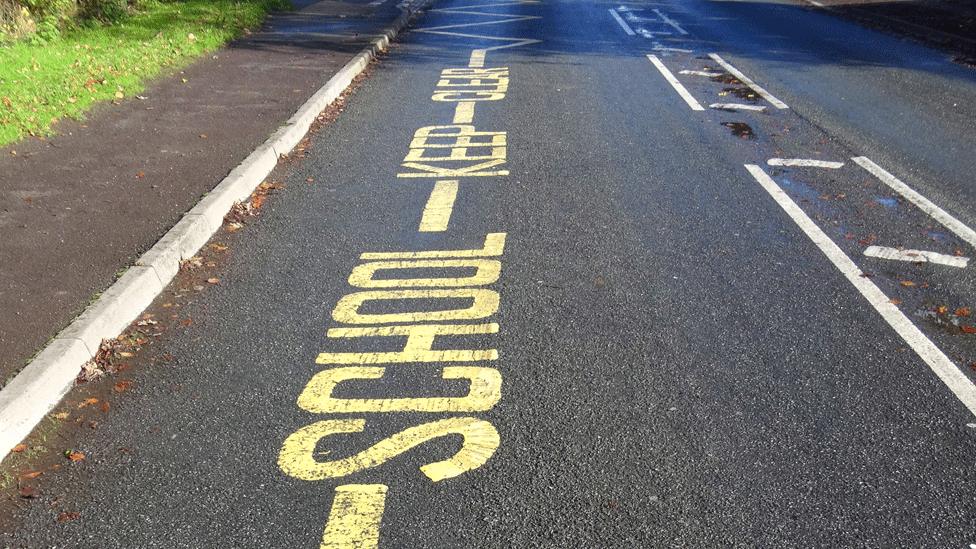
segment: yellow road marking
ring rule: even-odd
[[[462,257],[484,257],[501,256],[504,249],[507,233],[490,233],[486,235],[484,245],[479,249],[453,250],[435,250],[408,252],[366,252],[361,254],[360,258],[364,260],[407,259],[447,258]]]
[[[501,264],[500,260],[481,258],[468,258],[466,259],[433,259],[411,260],[377,261],[360,264],[354,268],[348,280],[350,285],[361,288],[427,287],[453,287],[482,286],[492,284],[500,278]],[[475,272],[472,276],[460,277],[401,278],[375,278],[376,272],[387,270],[403,271],[413,269],[469,269],[474,268]]]
[[[499,304],[499,295],[497,291],[480,288],[457,288],[451,289],[383,290],[371,290],[356,292],[343,296],[338,302],[333,311],[332,316],[335,321],[342,324],[374,325],[379,324],[402,323],[437,322],[460,320],[472,320],[486,318],[497,312]],[[361,306],[369,302],[395,302],[409,300],[427,300],[456,299],[471,300],[470,305],[455,308],[388,313],[360,313]]]
[[[316,364],[344,364],[357,365],[395,363],[436,362],[465,362],[498,360],[498,352],[494,349],[446,349],[432,350],[433,345],[437,336],[454,336],[491,334],[498,333],[500,327],[497,323],[465,324],[458,325],[446,324],[375,327],[331,328],[326,335],[330,338],[392,337],[407,337],[402,351],[380,352],[324,352],[319,354],[316,360]]]
[[[434,482],[457,476],[481,466],[494,454],[500,442],[499,434],[489,422],[470,417],[457,417],[426,423],[405,429],[352,456],[330,461],[318,461],[316,449],[321,440],[335,434],[359,433],[365,429],[366,419],[332,420],[322,420],[302,428],[287,437],[279,454],[278,465],[283,472],[300,480],[316,481],[347,476],[382,464],[405,452],[430,440],[452,435],[463,435],[462,448],[453,456],[445,460],[420,466],[421,471]]]
[[[443,368],[442,379],[465,379],[470,381],[468,395],[459,397],[388,398],[361,399],[332,397],[332,393],[337,385],[347,380],[380,379],[385,374],[386,367],[343,367],[324,370],[313,377],[298,399],[298,405],[309,412],[325,414],[338,413],[372,413],[417,412],[439,413],[448,412],[478,412],[490,410],[501,398],[502,376],[496,369],[484,367],[449,367]]]
[[[473,120],[475,103],[472,101],[461,101],[457,103],[453,121],[454,124],[470,124]],[[455,181],[455,187],[458,182]]]
[[[384,510],[388,486],[379,484],[352,484],[337,487],[326,527],[324,531],[320,549],[377,549],[379,541],[379,529]]]
[[[441,180],[436,182],[424,209],[419,227],[419,232],[442,232],[447,229],[457,194],[458,190],[458,180]],[[458,104],[458,111],[461,111],[463,106],[468,106],[468,122],[473,114],[473,102],[463,102]],[[459,115],[455,115],[456,123]]]
[[[474,49],[471,54],[468,66],[471,68],[483,68],[485,63],[486,50],[482,49]]]

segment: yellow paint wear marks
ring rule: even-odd
[[[442,180],[436,182],[424,209],[419,227],[419,232],[441,232],[446,231],[451,217],[459,185],[457,180]],[[473,117],[473,103],[466,104],[471,106],[470,113]],[[458,109],[465,103],[458,103]]]
[[[384,510],[388,486],[380,484],[352,484],[337,486],[327,525],[323,534],[320,549],[377,549],[379,542],[379,529]]]
[[[366,252],[361,254],[360,259],[365,260],[413,259],[455,258],[472,257],[490,257],[501,256],[504,249],[507,233],[488,233],[485,238],[484,244],[481,248],[457,250],[439,250],[396,252]]]
[[[376,290],[356,292],[342,296],[331,314],[336,322],[344,324],[366,324],[370,325],[394,323],[438,322],[460,320],[472,320],[486,318],[497,312],[500,300],[498,292],[489,289],[469,288],[450,289],[398,290]],[[418,300],[436,300],[438,299],[472,299],[471,305],[459,308],[388,313],[361,313],[360,308],[367,302]]]
[[[502,377],[496,369],[484,367],[444,367],[442,379],[465,379],[470,381],[468,395],[460,397],[347,399],[332,397],[333,391],[338,384],[347,380],[381,379],[387,369],[383,367],[343,367],[322,371],[315,375],[298,398],[298,405],[306,411],[323,414],[342,413],[441,412],[478,412],[490,410],[501,398]]]
[[[314,481],[343,477],[384,464],[393,458],[428,441],[451,435],[462,435],[463,443],[459,451],[449,459],[420,466],[421,471],[434,482],[457,476],[481,466],[494,454],[500,442],[498,433],[489,422],[470,417],[444,419],[415,426],[395,434],[352,456],[328,461],[316,460],[316,449],[322,440],[336,434],[363,432],[367,421],[363,419],[337,420],[323,420],[304,427],[287,437],[279,454],[278,465],[283,472],[300,480]]]
[[[471,258],[469,259],[436,259],[379,261],[360,264],[352,272],[348,281],[350,285],[361,288],[424,287],[464,287],[489,285],[499,280],[501,269],[501,261],[493,259]],[[403,271],[414,269],[467,269],[474,268],[475,272],[472,276],[458,277],[409,278],[374,278],[377,272],[386,270]]]
[[[470,100],[468,101],[461,101],[457,103],[453,120],[454,124],[468,124],[473,122],[475,102]],[[455,182],[455,188],[456,186],[456,180]]]
[[[317,364],[333,364],[356,365],[425,362],[468,362],[497,360],[498,352],[494,349],[432,349],[435,339],[439,336],[456,336],[493,334],[499,332],[499,325],[495,323],[455,325],[447,324],[351,328],[338,328],[330,329],[327,334],[329,338],[390,337],[406,337],[407,339],[402,351],[382,352],[324,352],[319,354],[316,360]]]

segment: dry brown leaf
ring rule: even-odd
[[[30,480],[38,477],[42,475],[44,473],[40,471],[32,471],[21,475],[20,478],[24,480]]]
[[[28,486],[24,486],[17,491],[21,498],[27,499],[31,499],[37,496],[37,492],[35,488]]]
[[[57,517],[56,521],[60,523],[63,522],[72,521],[80,518],[80,513],[76,512],[61,512]]]
[[[955,310],[955,315],[958,316],[963,317],[967,317],[971,315],[971,309],[968,307],[960,307]]]
[[[963,332],[969,334],[976,334],[976,327],[969,325],[963,325],[960,327]]]
[[[206,279],[208,283],[214,285],[219,284],[220,280],[219,278],[213,277],[213,278]]]
[[[68,418],[70,414],[68,413],[70,412],[61,412],[53,414],[53,417],[60,420],[64,420]]]
[[[73,462],[79,462],[83,461],[87,458],[84,453],[77,451],[65,451],[65,455],[67,459]]]
[[[939,314],[945,314],[949,311],[948,310],[947,306],[942,305],[944,306],[938,306],[935,311]]]
[[[132,384],[132,380],[121,380],[114,385],[113,388],[114,391],[120,393],[125,391],[129,389]]]
[[[892,298],[891,297],[890,302],[895,305],[900,305],[902,302],[903,301],[897,298]]]
[[[899,283],[904,287],[912,287],[916,286],[916,282],[909,280],[904,280]]]
[[[100,400],[96,398],[88,398],[81,402],[77,406],[79,409],[84,408],[90,405],[97,404]]]
[[[110,409],[110,404],[107,402],[103,402],[100,408],[103,413],[107,413]]]

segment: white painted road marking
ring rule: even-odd
[[[768,165],[773,166],[796,167],[813,167],[829,169],[838,169],[844,166],[844,162],[826,161],[811,159],[796,159],[772,158],[767,161]]]
[[[647,57],[690,107],[692,110],[701,111],[705,110],[680,82],[676,78],[666,66],[661,62],[659,58],[654,55],[648,54]]]
[[[714,103],[709,105],[710,108],[724,110],[742,110],[762,112],[767,108],[764,106],[734,103]]]
[[[760,166],[747,164],[746,169],[849,281],[868,301],[883,318],[892,327],[968,409],[972,414],[976,415],[976,385],[930,340],[905,316],[874,283],[869,280],[857,266],[802,210]]]
[[[669,52],[693,53],[693,50],[680,48],[668,47],[664,46],[658,42],[654,42],[652,48],[654,51]]]
[[[936,205],[866,157],[853,157],[852,160],[874,175],[884,183],[925,212],[941,224],[971,245],[976,247],[976,232]]]
[[[891,260],[905,261],[909,262],[922,263],[928,262],[961,268],[965,268],[969,261],[968,257],[946,255],[930,251],[909,249],[899,249],[873,245],[866,248],[863,252],[865,256]]]
[[[718,55],[710,52],[709,57],[719,64],[731,74],[779,109],[789,109],[787,105],[750,79],[741,72]]]
[[[660,11],[660,10],[656,8],[652,10],[661,18],[661,20],[665,23],[669,25],[677,31],[682,35],[688,35],[688,32],[681,27],[678,23]]]
[[[628,35],[633,36],[636,34],[631,28],[618,14],[614,9],[608,9],[609,12]]]
[[[691,70],[681,70],[678,74],[686,75],[690,75],[708,77],[717,77],[722,75],[722,73],[705,71]]]

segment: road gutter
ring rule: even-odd
[[[292,117],[227,175],[218,185],[190,210],[150,249],[92,304],[41,350],[24,369],[0,390],[0,450],[4,456],[27,436],[73,386],[82,366],[95,356],[103,340],[115,338],[149,306],[179,271],[181,262],[193,256],[222,225],[224,217],[236,203],[246,200],[277,165],[280,157],[289,153],[305,136],[318,115],[338,98],[352,82],[409,22],[414,15],[429,5],[433,0],[415,0],[402,6],[403,13],[383,33],[345,65],[299,108]]]

